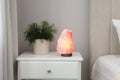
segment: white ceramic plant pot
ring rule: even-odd
[[[42,39],[36,39],[34,45],[34,54],[43,55],[45,55],[49,53],[49,41]]]

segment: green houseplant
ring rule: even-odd
[[[50,23],[46,21],[42,21],[40,24],[34,23],[30,24],[26,30],[24,34],[25,36],[25,40],[29,41],[31,43],[29,44],[34,43],[34,53],[37,54],[45,54],[49,53],[49,42],[53,41],[54,39],[54,35],[56,32],[56,26],[55,28],[54,24],[50,24]]]

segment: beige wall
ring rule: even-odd
[[[27,50],[31,50],[32,48],[33,47],[29,47],[27,42],[24,41],[24,36],[23,34],[25,30],[27,25],[33,22],[41,22],[43,20],[47,20],[53,23],[55,23],[58,28],[59,31],[58,32],[56,35],[56,40],[51,43],[50,45],[50,49],[51,51],[55,51],[56,49],[56,45],[57,39],[60,33],[64,28],[68,28],[72,30],[73,32],[75,47],[75,51],[77,51],[81,52],[81,53],[84,58],[84,62],[82,64],[82,80],[88,80],[88,55],[89,57],[88,50],[88,26],[89,4],[89,0],[17,0],[18,2],[18,21],[19,27],[18,25],[19,48],[19,53],[23,52]]]
[[[89,37],[90,35],[89,39],[90,47],[89,45],[90,53],[91,65],[93,64],[97,57],[98,58],[100,56],[105,55],[110,53],[110,45],[111,41],[110,38],[111,34],[110,36],[111,32],[110,34],[111,28],[110,29],[111,25],[111,9],[112,9],[111,5],[111,1],[109,0],[91,0],[90,5],[90,26],[89,30],[90,28]]]

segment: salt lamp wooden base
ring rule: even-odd
[[[66,57],[71,57],[72,55],[72,53],[68,54],[61,54],[61,56]]]

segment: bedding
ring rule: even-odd
[[[112,19],[113,25],[115,26],[117,33],[119,41],[120,44],[120,20],[116,19]]]
[[[94,80],[120,80],[120,55],[105,55],[107,56],[102,56],[98,58],[93,66],[91,75],[91,79]]]

